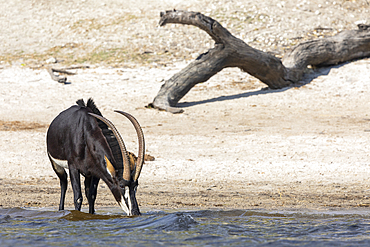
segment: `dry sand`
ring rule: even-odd
[[[137,152],[135,132],[128,121],[112,111],[118,109],[132,113],[142,125],[146,140],[146,152],[156,158],[146,162],[139,181],[138,202],[145,209],[186,208],[252,208],[277,209],[281,208],[314,209],[348,208],[370,205],[370,58],[326,68],[308,69],[305,77],[297,87],[290,87],[279,90],[266,90],[264,84],[237,69],[225,69],[205,83],[196,86],[179,103],[186,112],[177,115],[145,108],[153,99],[164,81],[183,68],[193,58],[192,54],[206,50],[212,43],[209,39],[197,46],[197,41],[205,39],[196,28],[172,25],[159,30],[156,26],[158,12],[166,9],[177,8],[199,11],[216,17],[221,10],[231,17],[241,3],[236,0],[224,5],[216,1],[187,1],[186,6],[178,1],[145,1],[137,7],[126,6],[120,7],[119,1],[69,1],[59,5],[40,0],[28,2],[27,8],[22,8],[19,1],[0,1],[5,10],[0,16],[0,23],[12,27],[0,33],[2,60],[0,70],[0,207],[14,207],[29,206],[57,208],[59,200],[59,183],[46,156],[45,135],[48,125],[59,112],[72,105],[78,99],[92,97],[104,115],[117,125],[129,150]],[[300,37],[299,41],[309,39],[299,33],[309,33],[317,26],[331,26],[333,32],[355,27],[355,22],[365,20],[370,8],[365,1],[343,1],[341,9],[331,1],[330,9],[325,1],[311,1],[300,6],[290,1],[270,1],[272,11],[269,16],[277,21],[269,26],[260,21],[246,24],[244,28],[231,26],[230,31],[251,34],[245,39],[248,43],[251,36],[277,40],[279,33],[290,37],[271,45],[259,42],[257,38],[250,41],[251,45],[264,50],[273,45],[275,53],[283,52],[296,35]],[[107,49],[126,44],[113,41],[120,38],[121,30],[123,41],[131,32],[139,42],[128,41],[134,46],[133,53],[150,48],[152,59],[157,53],[160,59],[140,63],[134,59],[127,63],[91,63],[89,69],[78,69],[76,75],[67,77],[69,84],[59,84],[51,79],[46,70],[47,49],[70,42],[85,44],[90,41],[87,49],[103,49],[106,41]],[[104,23],[127,13],[136,14],[135,23],[123,23],[119,30],[108,23],[108,30],[96,29],[94,39],[72,28],[59,26],[68,22],[78,23],[95,18]],[[100,183],[96,206],[114,206],[115,202],[105,184]],[[69,188],[67,195],[67,207],[72,207],[72,192]],[[282,15],[288,11],[296,14],[288,20]],[[160,56],[160,49],[167,49],[170,56]],[[181,44],[193,34],[193,39],[185,47]],[[88,51],[78,47],[74,54],[82,54]],[[60,15],[68,15],[72,18],[61,22]],[[253,1],[246,1],[245,6],[252,10]],[[255,10],[262,13],[266,2]],[[38,27],[28,34],[29,25]],[[160,39],[172,41],[168,43],[155,42]],[[352,9],[344,4],[359,4]],[[21,49],[25,55],[14,56]],[[253,25],[261,29],[254,30]]]

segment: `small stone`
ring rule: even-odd
[[[53,63],[57,63],[57,59],[53,57],[48,59],[47,58],[46,63],[50,64]]]

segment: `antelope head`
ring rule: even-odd
[[[138,180],[144,161],[145,145],[143,132],[137,120],[131,115],[125,112],[116,110],[115,112],[122,114],[130,120],[136,131],[138,138],[139,147],[137,160],[133,159],[130,159],[123,140],[115,126],[107,119],[102,116],[92,113],[88,113],[91,115],[105,123],[112,131],[119,144],[122,156],[123,164],[116,164],[105,157],[106,164],[108,173],[112,176],[113,184],[111,190],[115,198],[118,203],[128,216],[135,215],[140,215],[139,207],[136,198],[136,193],[138,184]],[[123,167],[123,171],[119,167]]]

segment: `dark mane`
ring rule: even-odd
[[[105,123],[100,120],[97,119],[98,124],[112,151],[113,156],[115,160],[116,165],[116,169],[119,175],[122,176],[123,172],[123,160],[121,151],[118,142],[113,133],[108,127]],[[75,102],[81,107],[88,108],[95,114],[102,116],[102,115],[92,98],[89,98],[86,105],[83,99],[80,99]]]
[[[83,99],[80,99],[76,101],[76,104],[81,107],[86,107],[85,103]]]
[[[85,103],[83,99],[80,99],[76,101],[77,105],[79,105],[81,107],[88,108],[95,114],[102,116],[101,112],[100,111],[95,104],[94,100],[91,98],[89,98],[87,102],[87,106]]]

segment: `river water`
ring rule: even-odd
[[[6,209],[0,209],[0,246],[126,246],[335,246],[370,246],[370,210],[332,211],[277,211],[255,210],[210,210],[188,211],[148,211],[137,217],[127,217],[118,209],[106,208],[98,210],[96,215],[75,211],[53,211],[49,209],[16,208]]]

